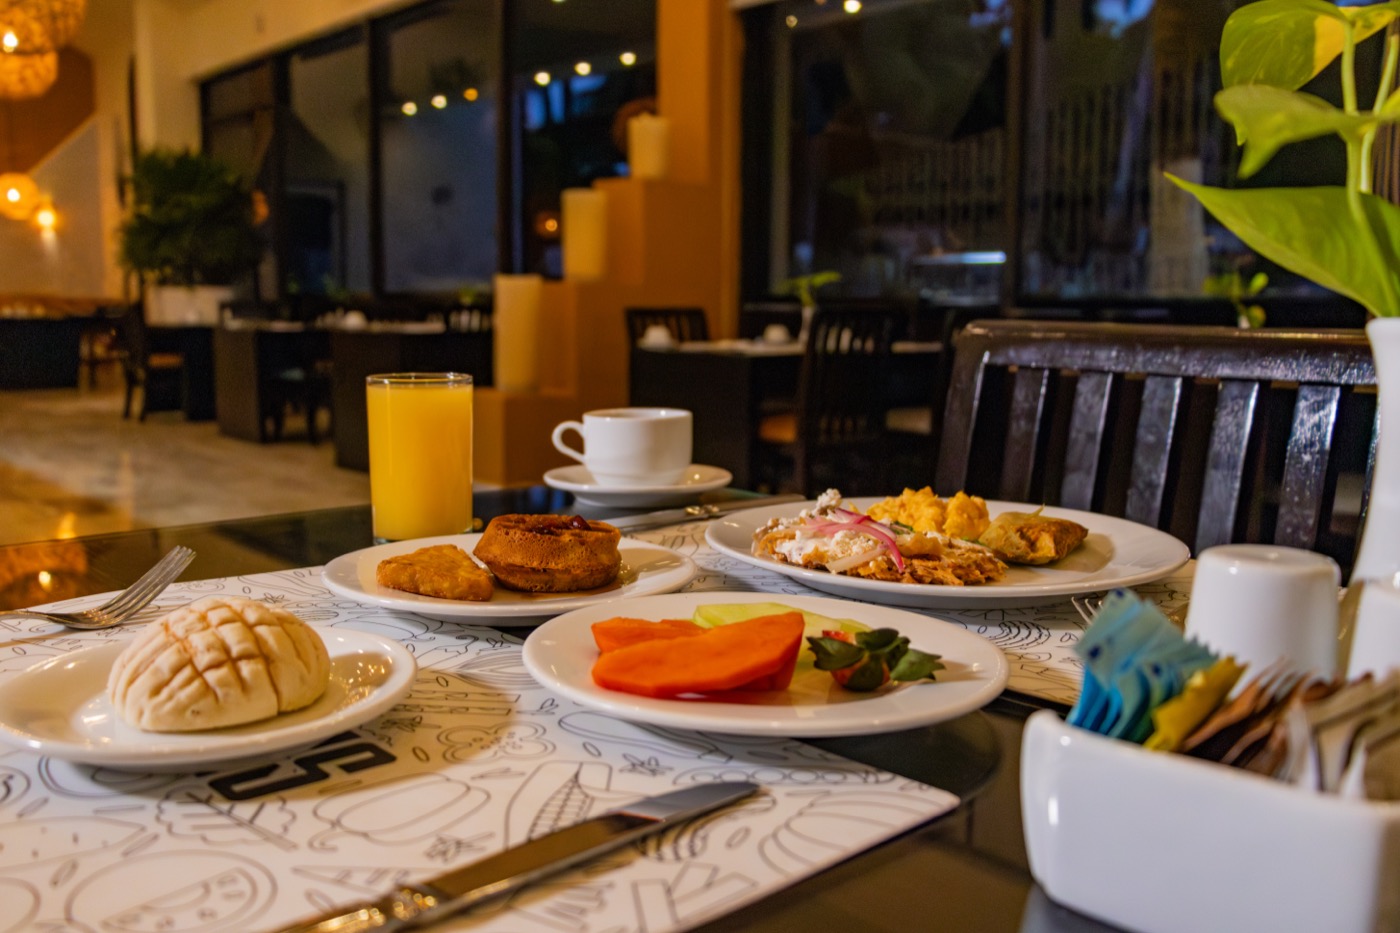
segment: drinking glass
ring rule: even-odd
[[[379,543],[471,531],[472,523],[472,483],[473,381],[470,375],[449,372],[377,374],[366,378],[371,495],[374,539]]]

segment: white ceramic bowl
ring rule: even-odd
[[[1177,754],[1149,752],[1136,745],[1068,726],[1053,711],[1041,710],[1030,717],[1024,730],[1021,763],[1021,792],[1025,838],[1032,874],[1052,899],[1079,912],[1144,933],[1273,930],[1311,930],[1344,933],[1400,929],[1400,804],[1367,802],[1314,794],[1239,770]]]

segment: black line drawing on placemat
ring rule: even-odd
[[[452,762],[482,763],[498,759],[527,760],[550,756],[555,752],[556,745],[547,739],[548,731],[538,724],[518,722],[502,722],[491,725],[463,725],[450,727],[440,733],[438,741],[446,747],[443,757]]]
[[[27,882],[17,879],[8,879],[0,878],[0,903],[4,910],[0,914],[0,933],[19,933],[30,928],[30,923],[38,913],[41,898],[38,890]]]
[[[106,867],[83,880],[67,899],[66,918],[97,930],[128,931],[178,930],[182,933],[219,933],[250,930],[272,902],[278,889],[273,875],[260,864],[237,854],[196,851],[176,851],[143,855]]]
[[[721,809],[645,838],[638,843],[639,850],[648,858],[663,862],[682,862],[708,854],[714,859],[722,854],[708,853],[712,838],[722,835],[722,825],[738,817],[748,818],[772,810],[778,803],[771,795],[750,797],[741,803]],[[740,833],[740,839],[746,837],[747,833]]]
[[[719,913],[731,904],[748,896],[758,884],[754,879],[733,872],[722,874],[718,866],[701,863],[689,863],[680,866],[671,880],[649,879],[632,883],[632,895],[639,931],[643,933],[682,926],[689,927],[708,915]]]
[[[308,845],[311,850],[336,851],[338,837],[347,835],[384,845],[407,845],[445,835],[447,830],[458,826],[482,808],[491,798],[487,791],[437,773],[427,772],[390,779],[339,792],[318,803],[313,813],[330,826],[311,839]]]
[[[759,852],[765,863],[785,877],[842,857],[845,852],[862,849],[887,834],[931,815],[931,808],[920,799],[896,792],[872,791],[857,791],[852,793],[834,792],[818,794],[759,843]]]
[[[504,648],[484,652],[465,662],[453,665],[450,670],[468,682],[502,691],[539,690],[539,686],[524,666],[521,653],[513,644]]]
[[[76,858],[128,843],[146,831],[140,824],[98,816],[58,817],[29,820],[0,825],[0,872],[66,858]]]
[[[172,837],[194,837],[207,844],[217,846],[270,844],[286,850],[296,849],[296,845],[286,837],[297,816],[280,797],[260,798],[255,801],[243,803],[225,800],[203,785],[188,785],[173,789],[157,804],[156,819]]]
[[[614,804],[634,800],[640,795],[634,792],[618,791],[611,788],[612,766],[603,763],[556,761],[540,765],[520,786],[507,807],[506,846],[514,845],[578,822]]]
[[[424,671],[420,669],[412,691],[394,707],[395,715],[400,717],[417,714],[454,717],[476,715],[493,719],[503,718],[513,713],[519,695],[499,692],[493,689],[472,689],[467,682],[453,674],[443,671]],[[425,725],[436,728],[438,724],[425,719]]]
[[[677,785],[731,781],[752,781],[768,786],[795,786],[870,785],[890,783],[894,780],[894,775],[858,763],[835,759],[821,764],[791,763],[781,766],[736,761],[729,764],[694,768],[678,774],[673,781]]]
[[[97,766],[78,764],[50,757],[39,759],[37,773],[44,786],[57,795],[72,798],[103,798],[145,794],[181,780],[183,776],[176,774],[161,774],[114,770]]]
[[[563,730],[587,740],[638,747],[657,753],[689,759],[709,759],[725,763],[758,750],[770,752],[774,759],[787,759],[779,750],[788,744],[789,740],[760,737],[731,736],[713,737],[707,733],[682,730],[648,724],[631,723],[594,710],[567,713],[558,720]],[[734,745],[745,746],[740,750],[724,747]]]
[[[0,809],[20,800],[28,793],[31,785],[30,778],[23,771],[0,765]]]

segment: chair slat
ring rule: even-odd
[[[1060,503],[1063,507],[1086,510],[1092,509],[1100,456],[1102,450],[1108,410],[1114,375],[1106,372],[1084,372],[1078,377],[1067,444],[1064,477],[1062,482]]]
[[[1001,498],[1012,501],[1027,501],[1030,497],[1031,482],[1043,411],[1049,385],[1050,371],[1043,368],[1021,367],[1014,376],[1007,428],[1003,471],[1000,488]]]
[[[1175,438],[1178,413],[1182,395],[1183,381],[1180,377],[1149,376],[1145,379],[1132,460],[1132,470],[1125,508],[1125,518],[1156,527],[1160,524],[1169,464]]]
[[[1298,391],[1284,467],[1275,542],[1286,546],[1310,548],[1316,540],[1322,511],[1326,476],[1341,395],[1339,386],[1301,385]]]
[[[1195,546],[1195,552],[1231,541],[1239,502],[1241,481],[1248,444],[1259,395],[1259,383],[1255,381],[1227,380],[1221,384],[1207,458]]]
[[[985,372],[986,352],[984,346],[959,346],[946,403],[939,457],[936,473],[936,488],[941,491],[957,491],[966,486],[975,425],[981,401]]]

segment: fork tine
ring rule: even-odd
[[[133,584],[111,601],[94,611],[94,616],[99,613],[108,618],[114,618],[119,621],[132,615],[150,602],[166,588],[193,559],[194,551],[178,545]]]

